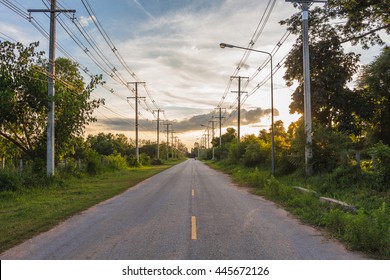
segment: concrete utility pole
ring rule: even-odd
[[[50,13],[50,27],[49,50],[49,65],[48,70],[49,74],[48,79],[48,97],[49,101],[48,108],[47,140],[47,176],[53,176],[55,172],[55,103],[54,99],[55,93],[55,62],[56,40],[56,13],[75,13],[77,10],[60,10],[56,9],[56,0],[51,0],[51,5],[50,10],[46,9],[28,9],[28,13],[37,12]]]
[[[174,142],[174,134],[175,132],[172,128],[171,131],[171,141],[172,145],[171,143],[172,149],[172,159],[174,159],[174,149],[175,151]]]
[[[207,130],[207,149],[209,149],[210,137],[209,131],[210,127],[206,125],[201,125],[201,126],[206,128]]]
[[[215,126],[214,124],[219,121],[215,121],[211,120],[213,121],[208,121],[213,125],[211,126],[212,132],[212,141],[215,137]],[[212,148],[212,159],[214,160],[215,158],[214,145]]]
[[[178,143],[179,143],[178,138],[180,137],[176,136],[175,137],[175,142],[176,156],[177,160],[179,158],[179,154]]]
[[[244,79],[248,79],[249,81],[249,77],[233,76],[230,77],[233,78],[237,78],[238,80],[238,91],[233,91],[231,92],[238,93],[238,111],[237,123],[238,130],[237,128],[238,141],[238,145],[240,142],[240,129],[241,107],[241,93],[247,93],[241,91],[241,80]]]
[[[139,127],[138,108],[138,99],[142,98],[146,98],[144,97],[139,97],[138,94],[138,84],[145,84],[145,82],[128,82],[128,84],[134,84],[135,86],[135,97],[128,97],[128,99],[135,99],[135,123],[136,141],[136,161],[139,162],[139,143],[138,134]]]
[[[163,125],[166,125],[166,130],[165,130],[167,134],[167,142],[166,146],[167,144],[166,150],[167,160],[169,160],[169,135],[170,129],[169,131],[169,126],[173,124],[171,123],[166,123]]]
[[[156,119],[157,123],[157,159],[160,159],[159,141],[160,124],[160,112],[164,112],[163,110],[159,109],[158,110],[154,110],[153,112],[157,112],[157,121]]]
[[[311,104],[311,99],[310,76],[310,71],[309,38],[309,7],[311,3],[325,3],[328,1],[318,0],[286,0],[286,2],[292,2],[296,3],[301,4],[302,14],[302,26],[303,48],[303,65],[304,87],[304,111],[305,133],[306,138],[305,145],[305,167],[307,176],[311,176],[313,171],[312,168],[312,127]]]
[[[226,109],[225,108],[217,107],[219,108],[215,108],[219,110],[219,145],[221,148],[222,144],[222,137],[221,139],[222,133],[222,109]]]

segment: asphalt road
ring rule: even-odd
[[[173,167],[143,182],[120,195],[99,204],[69,219],[51,230],[7,251],[0,255],[0,259],[158,259],[289,259],[361,259],[361,255],[347,251],[340,243],[328,239],[315,229],[302,224],[274,204],[245,190],[234,185],[227,175],[215,171],[198,161],[191,159]]]

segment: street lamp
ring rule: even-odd
[[[273,63],[272,54],[268,52],[249,48],[242,47],[234,45],[224,43],[220,43],[220,48],[236,48],[251,51],[262,53],[269,55],[270,59],[271,69],[271,139],[272,145],[271,149],[272,157],[271,155],[272,161],[271,166],[272,174],[276,173],[275,172],[275,165],[274,136],[274,112],[273,91]]]

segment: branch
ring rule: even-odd
[[[374,33],[380,30],[390,28],[390,24],[388,25],[384,25],[386,26],[379,27],[368,32],[361,35],[355,37],[351,37],[343,41],[341,41],[341,44],[354,40],[357,40],[362,38],[366,36]]]
[[[2,136],[6,139],[11,142],[24,152],[27,155],[31,157],[32,157],[32,155],[31,151],[24,146],[16,140],[9,135],[7,134],[2,131],[0,131],[0,136]]]

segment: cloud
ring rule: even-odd
[[[197,114],[189,118],[182,120],[172,120],[168,122],[172,124],[172,127],[176,133],[185,133],[190,131],[203,130],[202,125],[211,126],[209,122],[211,119],[218,120],[218,116],[214,111],[202,114]],[[271,113],[271,109],[256,108],[251,110],[241,109],[241,125],[253,125],[261,123],[261,118],[268,117]],[[104,129],[108,129],[112,132],[118,131],[118,133],[129,130],[129,127],[134,127],[134,119],[117,118],[104,119],[99,119],[99,123],[103,126]],[[139,119],[140,130],[147,132],[154,132],[156,128],[156,124],[153,120]],[[231,112],[232,117],[228,118],[223,122],[223,126],[237,126],[236,110],[235,112]],[[274,108],[275,116],[279,115],[278,110]],[[184,108],[180,108],[179,110],[184,110]],[[229,117],[227,113],[225,117]],[[193,113],[197,112],[195,109]]]
[[[95,20],[97,19],[93,16],[94,17],[90,17],[80,16],[79,21],[82,26],[85,27],[89,26],[89,24]]]

